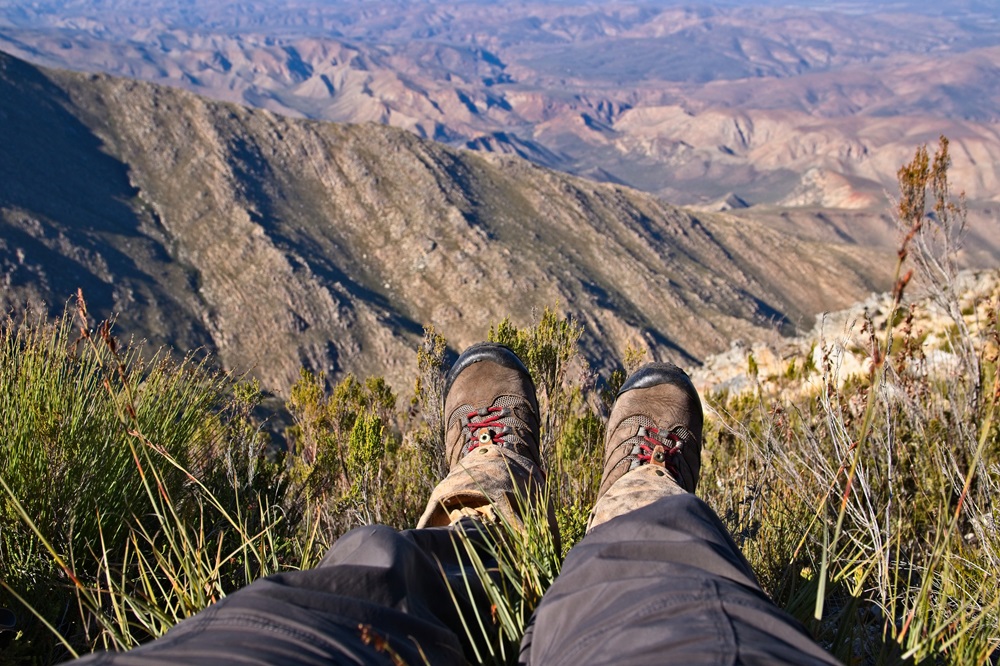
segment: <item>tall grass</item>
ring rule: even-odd
[[[1000,645],[1000,595],[991,580],[997,568],[996,494],[1000,487],[996,412],[1000,389],[997,370],[998,331],[996,315],[1000,300],[995,278],[990,292],[965,295],[951,253],[962,222],[961,204],[951,201],[947,180],[947,143],[943,140],[933,161],[923,149],[900,172],[902,197],[897,206],[902,231],[895,288],[882,307],[857,323],[866,373],[842,376],[842,350],[853,347],[852,340],[814,341],[809,357],[790,360],[789,371],[760,378],[753,394],[708,396],[717,417],[705,448],[712,452],[708,473],[730,481],[726,488],[707,483],[710,502],[725,512],[738,539],[776,600],[801,618],[836,655],[848,663],[940,662],[962,664],[987,663]],[[915,261],[927,296],[905,307],[904,294],[914,273],[908,260]]]
[[[0,658],[5,663],[49,662],[92,647],[125,648],[154,635],[229,591],[275,569],[281,556],[294,560],[295,541],[278,542],[273,527],[281,521],[272,497],[278,470],[260,458],[264,441],[248,420],[257,390],[190,360],[177,362],[156,354],[144,359],[138,347],[119,347],[107,322],[92,329],[82,297],[67,316],[51,324],[28,312],[22,320],[7,319],[0,329],[0,526],[0,605],[16,610],[20,631]]]
[[[706,445],[710,453],[706,489],[709,503],[724,513],[737,539],[775,599],[807,623],[834,654],[849,663],[901,663],[907,659],[984,664],[1000,643],[997,627],[1000,596],[990,580],[997,564],[996,512],[992,500],[1000,486],[997,456],[995,378],[977,413],[970,413],[951,387],[967,379],[930,369],[904,319],[895,329],[902,341],[899,352],[886,358],[885,371],[842,381],[828,354],[822,368],[809,378],[770,377],[771,389],[759,385],[755,395],[710,394],[707,401],[716,414]],[[995,343],[984,342],[983,368],[989,377],[996,378]],[[866,328],[891,327],[891,316],[873,320]],[[812,380],[813,389],[802,393],[802,382]],[[985,333],[994,337],[995,319]],[[997,308],[996,293],[987,308]]]
[[[557,534],[552,530],[549,515],[551,497],[550,486],[537,498],[528,498],[516,490],[515,502],[523,523],[515,524],[496,510],[497,521],[492,523],[474,523],[470,531],[456,530],[454,543],[459,561],[464,563],[462,575],[468,595],[475,584],[482,581],[489,606],[475,609],[473,616],[466,616],[455,598],[464,630],[476,653],[477,661],[484,664],[517,664],[520,644],[536,607],[559,573],[563,557]]]

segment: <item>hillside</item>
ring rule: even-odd
[[[891,258],[847,243],[805,241],[736,217],[684,211],[630,188],[592,182],[540,168],[518,158],[455,150],[397,129],[371,124],[352,126],[293,119],[198,97],[188,92],[120,78],[41,69],[0,54],[0,277],[4,310],[42,302],[54,313],[80,286],[96,317],[119,312],[118,331],[184,350],[202,348],[215,352],[227,368],[250,369],[270,388],[286,389],[302,365],[334,374],[383,372],[393,381],[412,374],[413,350],[424,324],[433,324],[457,348],[473,342],[506,313],[524,324],[542,307],[557,304],[586,323],[584,351],[600,368],[630,340],[650,347],[656,355],[689,363],[727,347],[734,336],[753,336],[776,327],[788,332],[820,310],[843,307],[874,289],[884,289]]]

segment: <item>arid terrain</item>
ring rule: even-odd
[[[312,119],[389,124],[453,146],[518,154],[542,165],[652,192],[677,205],[712,204],[732,192],[749,204],[860,210],[879,209],[894,185],[894,172],[919,146],[945,134],[953,141],[956,181],[963,184],[976,215],[995,221],[1000,189],[1000,25],[995,4],[983,2],[928,3],[741,3],[490,1],[463,2],[376,0],[187,3],[174,0],[43,1],[31,3],[0,1],[0,49],[40,64],[113,74],[186,88],[207,96]]]
[[[230,368],[253,368],[269,387],[286,388],[302,365],[332,373],[378,371],[400,378],[423,325],[434,324],[458,348],[482,336],[490,323],[509,313],[522,324],[551,304],[587,323],[586,354],[599,365],[632,340],[692,364],[727,348],[734,338],[809,328],[817,312],[842,307],[887,287],[898,241],[889,213],[896,172],[918,145],[951,138],[954,181],[967,192],[971,224],[963,256],[966,266],[994,267],[1000,254],[1000,24],[992,4],[902,2],[887,6],[840,3],[682,5],[670,2],[421,2],[305,0],[195,3],[168,0],[0,2],[0,52],[0,105],[0,275],[4,308],[44,302],[53,313],[81,286],[99,317],[120,311],[120,329],[178,349],[208,348]]]

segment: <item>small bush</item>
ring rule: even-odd
[[[157,354],[145,359],[138,347],[118,345],[107,322],[91,330],[82,298],[75,311],[52,324],[28,312],[22,320],[7,319],[0,329],[0,481],[0,605],[14,608],[26,627],[2,657],[15,663],[27,655],[44,663],[66,656],[45,627],[27,621],[32,615],[18,599],[31,600],[33,609],[74,647],[87,649],[96,645],[131,645],[135,640],[109,637],[102,613],[114,606],[106,596],[118,593],[108,587],[109,576],[126,578],[140,569],[147,580],[162,575],[162,564],[149,558],[170,551],[161,547],[169,526],[196,529],[202,544],[213,540],[224,553],[244,549],[271,519],[267,491],[277,472],[260,457],[265,442],[247,421],[256,390],[191,360],[177,362]],[[234,566],[220,562],[212,575],[214,588],[221,595],[269,569],[233,560]],[[137,621],[134,636],[156,635],[156,630]],[[205,604],[197,601],[178,611],[181,615]],[[229,531],[238,515],[239,536]]]

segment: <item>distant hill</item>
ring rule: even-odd
[[[677,204],[709,204],[733,192],[750,204],[877,211],[895,184],[895,170],[918,146],[946,134],[952,141],[956,180],[966,189],[976,218],[992,226],[1000,200],[1000,33],[995,5],[981,1],[934,3],[908,0],[892,3],[649,0],[609,2],[340,0],[220,0],[198,3],[169,0],[42,0],[0,4],[0,49],[42,65],[113,74],[182,87],[210,97],[312,119],[389,124],[452,145],[520,155],[548,167],[649,191]]]
[[[892,257],[847,243],[811,241],[726,215],[686,212],[625,186],[595,183],[541,168],[519,158],[451,149],[401,130],[373,124],[352,126],[301,120],[206,99],[187,92],[122,78],[46,70],[0,53],[0,304],[6,310],[42,303],[54,314],[80,286],[97,317],[119,312],[118,331],[186,351],[199,347],[214,351],[228,368],[252,369],[269,388],[286,389],[303,366],[332,373],[384,373],[395,382],[412,375],[413,351],[424,324],[433,324],[458,349],[484,336],[489,324],[508,314],[523,325],[542,307],[557,304],[587,325],[586,354],[605,368],[629,340],[649,347],[655,356],[690,364],[740,338],[811,323],[815,311],[845,306],[872,291],[884,289]]]

